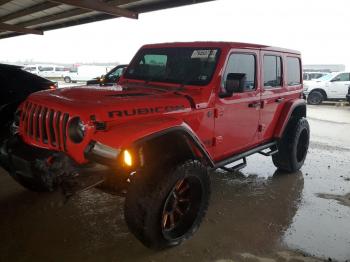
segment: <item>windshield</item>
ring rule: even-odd
[[[149,81],[197,85],[203,86],[208,84],[211,80],[215,70],[219,55],[220,50],[216,48],[155,48],[153,49],[145,49],[141,50],[128,68],[125,74],[125,78]]]
[[[331,74],[327,74],[319,78],[317,78],[317,81],[328,81],[332,79],[335,75],[336,74],[329,73]]]

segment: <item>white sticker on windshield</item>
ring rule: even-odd
[[[193,59],[197,58],[202,59],[215,58],[217,51],[218,50],[194,50],[191,56],[192,60]]]

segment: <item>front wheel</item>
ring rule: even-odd
[[[67,77],[64,77],[64,82],[67,83],[71,83],[72,82],[70,77],[69,76],[65,76]]]
[[[289,122],[283,135],[281,139],[278,144],[278,153],[272,156],[273,162],[276,167],[282,170],[289,172],[294,172],[300,169],[303,165],[308,151],[310,136],[310,129],[308,121],[304,118],[298,119],[294,119],[292,118]]]
[[[130,231],[146,246],[153,249],[162,249],[178,245],[197,231],[206,212],[208,207],[210,192],[210,182],[207,170],[200,162],[190,160],[175,167],[156,170],[152,172],[138,172],[132,180],[127,193],[125,205],[125,218]]]
[[[307,99],[307,102],[311,105],[318,105],[322,103],[324,99],[324,98],[321,92],[317,91],[314,91],[310,93]]]

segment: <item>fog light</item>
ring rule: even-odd
[[[128,150],[124,150],[123,154],[124,162],[127,166],[131,167],[133,163],[131,154],[130,153]]]

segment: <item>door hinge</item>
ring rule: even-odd
[[[262,132],[266,129],[266,125],[262,124],[259,124],[258,127],[258,132]]]
[[[223,141],[223,137],[221,136],[216,136],[218,137],[214,137],[213,142],[213,146],[217,146],[217,145],[222,143]]]
[[[224,112],[224,108],[222,108],[218,107],[220,108],[215,108],[214,111],[214,117],[217,118],[221,116],[223,116]]]

